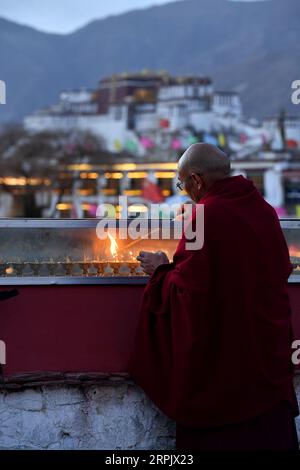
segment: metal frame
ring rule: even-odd
[[[48,219],[44,218],[38,219],[9,218],[3,218],[5,219],[0,219],[0,228],[57,228],[61,229],[64,228],[96,228],[97,224],[101,219]],[[125,221],[127,225],[127,220]]]
[[[111,276],[103,277],[83,277],[79,276],[69,277],[31,277],[6,277],[0,278],[0,286],[23,286],[45,285],[49,286],[64,285],[146,285],[149,279],[149,276],[135,276],[131,277],[121,276],[109,277]]]
[[[119,219],[108,218],[74,219],[49,219],[44,218],[38,219],[12,218],[0,218],[0,228],[43,228],[50,229],[54,228],[58,229],[69,228],[67,229],[76,228],[82,228],[86,229],[91,228],[96,228],[98,223],[104,220],[116,225],[117,228],[126,228],[133,221],[137,218]],[[170,223],[171,228],[177,226],[181,226],[183,222],[167,219],[146,219],[140,219],[148,222],[148,228],[163,228],[165,223]]]
[[[300,219],[295,219],[293,218],[289,219],[283,218],[285,219],[280,219],[280,224],[283,230],[284,229],[299,229],[300,231]]]

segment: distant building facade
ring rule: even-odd
[[[266,118],[263,123],[263,126],[270,135],[272,140],[272,148],[275,150],[280,150],[284,147],[293,148],[300,148],[300,116],[295,116],[281,115],[281,117],[274,117]],[[285,144],[283,144],[283,140],[285,140]]]
[[[116,139],[121,142],[130,137],[146,133],[154,133],[161,129],[167,132],[175,132],[187,128],[191,128],[195,131],[210,132],[213,128],[215,121],[218,117],[228,117],[232,120],[239,120],[242,116],[242,107],[239,95],[235,93],[225,92],[214,92],[212,79],[204,77],[172,77],[165,73],[139,73],[114,75],[101,80],[97,89],[93,90],[82,89],[62,92],[60,96],[59,103],[46,109],[38,111],[24,118],[24,127],[31,132],[37,132],[47,130],[75,130],[90,131],[102,137],[108,150],[116,150]]]

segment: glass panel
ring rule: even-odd
[[[122,229],[118,227],[105,229],[106,239],[101,239],[97,236],[96,227],[97,221],[91,223],[91,227],[82,227],[79,220],[75,227],[63,220],[64,225],[52,227],[51,220],[47,227],[20,227],[21,221],[13,227],[1,226],[0,220],[0,277],[10,278],[23,277],[62,277],[85,276],[89,277],[116,276],[145,276],[136,258],[140,251],[165,251],[171,261],[179,239],[171,239],[171,234],[167,235],[161,228],[151,231],[147,221],[146,230],[135,239],[131,238],[127,228],[128,222],[123,220]],[[161,239],[164,237],[168,235],[168,239]]]
[[[299,276],[299,282],[300,280],[300,226],[299,228],[294,224],[291,221],[290,225],[294,228],[283,228],[283,231],[288,245],[291,261],[293,265],[293,275]]]
[[[91,278],[120,277],[126,277],[130,278],[144,276],[136,257],[140,251],[165,251],[171,261],[178,243],[179,234],[174,235],[174,225],[164,231],[161,221],[158,230],[156,225],[152,226],[147,222],[145,230],[134,239],[129,231],[129,226],[132,221],[122,221],[121,230],[118,221],[116,230],[109,228],[110,238],[100,239],[96,233],[97,220],[49,220],[31,221],[23,219],[8,220],[3,218],[0,222],[0,277],[6,285],[12,279],[18,280],[29,278],[44,278],[75,279],[81,277]],[[286,238],[294,270],[291,280],[300,283],[300,220],[280,220]]]

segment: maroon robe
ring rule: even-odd
[[[134,346],[128,368],[131,376],[144,390],[161,411],[182,426],[192,428],[209,428],[244,422],[266,413],[284,400],[290,402],[294,416],[299,412],[293,386],[294,368],[291,361],[293,336],[291,324],[291,312],[287,287],[287,281],[292,269],[287,246],[275,210],[264,200],[251,181],[240,176],[226,178],[215,183],[199,202],[204,205],[204,247],[195,251],[186,251],[184,236],[180,241],[172,263],[159,266],[150,278],[144,293]]]

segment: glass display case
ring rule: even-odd
[[[291,262],[293,266],[293,271],[289,281],[292,282],[300,282],[300,219],[281,219],[281,226],[287,242],[289,250]]]
[[[152,221],[144,220],[139,230],[133,220],[97,219],[0,219],[0,285],[49,284],[146,283],[148,279],[136,258],[140,251],[165,251],[171,260],[176,248],[179,237],[174,225],[167,221],[158,220]]]
[[[131,225],[135,222],[130,220],[68,219],[0,219],[0,285],[73,284],[126,284],[147,283],[147,278],[136,258],[140,251],[165,251],[171,261],[177,246],[182,226],[168,220],[144,221],[143,228],[135,235]],[[281,224],[286,239],[294,269],[289,282],[300,282],[300,220],[288,219],[282,219]],[[99,223],[102,224],[99,232]]]

